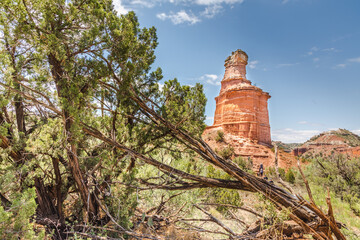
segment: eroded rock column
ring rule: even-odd
[[[261,89],[252,85],[250,80],[246,79],[246,66],[248,62],[248,56],[243,50],[237,50],[225,60],[225,72],[223,80],[221,82],[221,88],[219,96],[215,98],[216,102],[216,109],[214,119],[214,125],[208,128],[213,128],[221,126],[225,132],[255,141],[261,144],[271,145],[271,138],[267,102],[270,97],[269,93],[265,92]]]

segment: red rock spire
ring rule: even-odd
[[[255,86],[251,85],[251,81],[246,79],[246,67],[248,59],[248,55],[243,50],[237,50],[225,60],[225,72],[224,77],[221,83],[221,88],[219,96],[215,98],[216,102],[216,109],[214,119],[214,125],[209,128],[218,127],[222,127],[225,132],[255,141],[263,144],[270,145],[271,141],[269,119],[268,115],[267,100],[271,97],[268,93]]]

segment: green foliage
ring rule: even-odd
[[[34,187],[26,190],[19,194],[12,200],[12,204],[10,208],[6,210],[0,205],[0,238],[3,239],[40,239],[45,239],[45,233],[44,229],[35,230],[34,225],[30,220],[35,213],[36,208],[35,197],[36,196]]]
[[[223,142],[224,140],[224,132],[220,130],[218,130],[217,133],[216,138],[215,136],[215,141],[218,142]]]
[[[242,204],[242,200],[241,202],[240,196],[237,190],[230,189],[214,188],[210,188],[208,189],[204,189],[200,191],[201,194],[206,197],[208,202],[218,204],[228,204],[236,206],[241,206]],[[223,179],[230,180],[231,178],[229,175],[218,169],[215,169],[212,165],[208,165],[207,170],[207,177]],[[225,206],[217,206],[217,210],[224,213],[229,209]]]
[[[279,174],[282,179],[285,179],[286,177],[285,169],[279,167],[278,170]]]
[[[359,158],[354,158],[350,159],[345,157],[341,155],[334,155],[324,158],[318,158],[313,161],[306,169],[305,173],[307,178],[312,182],[325,188],[329,188],[330,190],[335,192],[336,195],[345,201],[349,204],[354,213],[360,216],[360,194],[359,196],[360,188],[360,163]]]
[[[180,126],[196,136],[200,137],[202,133],[205,128],[205,106],[207,100],[203,91],[203,86],[198,83],[193,87],[187,85],[181,86],[177,79],[173,79],[165,82],[162,92],[162,98],[163,104],[162,115],[165,117],[177,126]]]
[[[253,173],[252,169],[253,165],[252,159],[250,157],[247,159],[245,159],[241,156],[239,156],[233,159],[233,161],[243,170],[250,173]]]
[[[293,184],[295,181],[295,175],[292,169],[291,168],[286,172],[285,177],[285,181],[286,181]],[[280,173],[280,170],[279,171]]]
[[[269,167],[265,169],[265,175],[269,177],[272,176],[270,177],[275,177],[276,175],[276,171],[275,167]]]
[[[278,211],[276,206],[270,201],[266,199],[263,195],[259,194],[257,194],[258,201],[255,205],[255,209],[262,213],[268,222],[267,226],[263,226],[263,227],[267,228],[275,224],[277,224],[290,219],[289,215],[290,211],[287,209],[283,209],[280,211]]]
[[[234,153],[234,150],[232,146],[230,145],[228,146],[227,146],[221,149],[222,150],[217,150],[217,153],[222,157],[225,159],[228,159],[232,157]]]
[[[355,240],[359,239],[358,232],[357,234],[357,229],[360,229],[360,222],[359,218],[352,209],[351,204],[346,201],[340,196],[334,192],[335,191],[330,190],[330,195],[332,207],[333,207],[334,215],[339,222],[343,223],[347,227],[341,229],[342,233],[346,236],[346,239]],[[324,185],[321,185],[316,182],[312,182],[313,179],[309,176],[307,178],[310,182],[310,189],[311,187],[313,197],[317,205],[323,209],[329,208],[326,202],[326,197],[328,193],[327,187],[324,187]]]

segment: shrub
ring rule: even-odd
[[[253,163],[251,158],[249,157],[247,160],[240,156],[235,158],[234,159],[233,161],[243,170],[247,172],[252,172]]]
[[[233,147],[229,146],[227,147],[226,147],[219,151],[218,154],[225,159],[228,159],[233,155],[234,151]]]
[[[8,209],[4,209],[3,206],[0,206],[0,239],[45,239],[45,231],[42,229],[37,227],[31,220],[34,215],[36,210],[36,206],[35,197],[36,197],[35,188],[29,188],[18,194],[12,200],[12,206]]]
[[[269,167],[265,169],[265,175],[268,176],[272,176],[272,177],[276,176],[276,172],[275,167]]]
[[[224,132],[220,130],[218,130],[217,133],[216,138],[215,136],[215,141],[218,142],[223,142],[224,140]]]
[[[286,174],[285,171],[286,170],[282,168],[278,168],[279,174],[282,179],[284,179]]]
[[[293,171],[291,170],[293,169],[290,169],[286,172],[285,177],[285,181],[289,182],[293,184],[295,181],[295,175]]]
[[[204,196],[206,196],[208,202],[218,204],[228,204],[240,207],[243,204],[240,197],[238,190],[233,189],[215,188],[206,188],[200,190],[200,194]],[[226,173],[222,172],[222,171],[215,168],[211,165],[210,164],[207,168],[207,177],[229,180],[232,178]],[[226,213],[228,208],[229,207],[223,206],[217,206],[216,209],[222,213]]]

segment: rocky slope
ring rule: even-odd
[[[357,135],[347,130],[343,129],[339,129],[337,130],[327,131],[313,137],[299,147],[293,150],[293,154],[296,156],[300,156],[308,157],[315,156],[321,154],[325,155],[338,154],[343,154],[347,155],[351,157],[355,157],[360,156],[360,136]]]
[[[221,155],[226,158],[233,158],[241,156],[244,159],[252,162],[253,170],[257,171],[261,163],[266,167],[275,166],[275,159],[274,148],[267,145],[260,144],[256,141],[240,137],[236,135],[229,133],[224,133],[224,130],[220,127],[212,128],[205,131],[202,136],[203,140],[207,142],[209,146]],[[279,146],[278,166],[281,168],[288,169],[296,165],[296,159],[292,153],[288,151],[284,151],[284,149]],[[219,133],[223,133],[223,137],[219,137]]]

